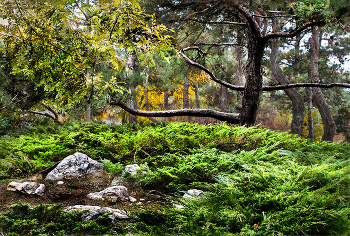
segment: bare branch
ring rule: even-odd
[[[184,19],[180,21],[192,21],[203,24],[221,24],[236,25],[241,25],[245,26],[247,24],[245,23],[236,22],[222,21],[202,21],[194,19]]]
[[[30,110],[28,110],[29,112],[35,114],[47,117],[52,119],[56,121],[55,116],[46,112],[41,112]]]
[[[315,26],[322,25],[326,22],[323,20],[320,20],[316,21],[308,22],[304,24],[296,29],[290,32],[277,32],[268,34],[263,37],[264,38],[268,40],[268,39],[279,38],[287,38],[294,37],[301,33],[304,30],[310,27]]]
[[[40,112],[31,110],[27,110],[30,112],[34,114],[35,114],[47,117],[53,119],[55,122],[58,121],[58,116],[56,112],[49,106],[43,103],[40,104],[42,105],[52,113],[53,114],[51,114],[47,112]]]
[[[215,110],[207,109],[187,109],[177,110],[159,111],[155,111],[147,112],[129,108],[128,106],[121,102],[117,102],[115,103],[111,103],[111,105],[115,105],[119,106],[126,111],[134,115],[146,117],[163,117],[184,116],[206,117],[209,117],[217,119],[222,121],[226,121],[229,123],[235,124],[239,124],[239,114],[233,113],[228,113],[220,112]]]
[[[316,83],[299,83],[295,84],[280,85],[274,86],[264,86],[262,87],[262,91],[282,90],[293,88],[304,87],[311,87],[328,88],[337,87],[350,88],[350,84],[346,83],[332,83],[328,84]]]
[[[53,113],[54,117],[54,120],[58,120],[58,115],[49,105],[42,103],[41,102],[42,105],[52,113]]]
[[[263,37],[262,36],[260,29],[260,28],[257,22],[248,10],[244,7],[238,4],[235,4],[234,6],[238,11],[242,13],[244,17],[250,25],[255,35],[259,38]]]
[[[201,45],[208,46],[246,46],[246,45],[235,43],[197,43],[193,45],[197,46]]]
[[[241,86],[236,86],[221,80],[220,80],[217,78],[215,76],[211,71],[202,65],[192,60],[184,54],[185,51],[192,50],[196,50],[200,51],[201,50],[197,47],[188,47],[190,48],[186,48],[179,51],[179,54],[191,65],[200,69],[204,71],[209,75],[212,80],[222,85],[231,89],[236,90],[243,91],[245,87]]]

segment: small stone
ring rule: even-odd
[[[124,219],[128,219],[130,218],[126,213],[125,211],[122,211],[118,209],[115,209],[107,207],[92,206],[86,205],[76,205],[74,206],[69,207],[64,211],[68,212],[77,211],[89,210],[89,211],[83,214],[82,217],[82,221],[85,222],[90,220],[97,219],[98,217],[103,215],[107,213],[112,213],[108,218],[107,224],[112,224],[119,220]]]
[[[188,199],[200,197],[204,195],[204,192],[202,190],[192,189],[190,190],[188,190],[187,193],[186,192],[183,196],[183,198]]]
[[[176,204],[174,204],[174,207],[177,209],[181,210],[185,208],[184,206]]]
[[[132,202],[136,202],[137,200],[137,199],[130,196],[129,197],[129,201]]]
[[[146,200],[142,198],[138,199],[141,201],[145,201]]]
[[[58,181],[57,184],[59,185],[63,185],[65,183],[62,181]]]
[[[20,191],[20,192],[32,195],[32,194],[41,195],[43,194],[45,189],[45,185],[44,184],[40,184],[36,182],[22,182],[24,183],[18,182],[12,182],[8,184],[7,189],[7,190],[14,191]]]
[[[124,201],[128,201],[129,199],[129,195],[125,186],[113,186],[115,187],[110,187],[99,192],[91,193],[87,195],[88,198],[96,200],[100,200],[105,199],[109,201],[109,202]]]
[[[124,172],[131,173],[129,174],[134,175],[136,174],[138,169],[140,169],[140,166],[136,164],[132,164],[134,165],[127,165],[124,170]]]

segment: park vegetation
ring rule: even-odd
[[[140,192],[155,190],[161,192],[164,200],[161,204],[150,207],[137,207],[127,210],[131,220],[108,224],[106,215],[87,222],[81,222],[81,213],[65,213],[61,205],[34,205],[18,204],[0,215],[0,235],[68,235],[72,234],[127,235],[350,235],[349,182],[349,121],[349,69],[345,66],[349,59],[350,43],[350,7],[347,0],[305,0],[297,1],[261,0],[255,1],[221,0],[179,0],[7,0],[0,3],[0,181],[6,184],[9,180],[32,176],[75,152],[81,152],[103,163],[110,176],[119,176],[126,165],[137,163],[142,167],[136,176],[124,176],[125,181],[133,182]],[[193,188],[203,190],[206,194],[200,198],[186,200],[181,197],[186,191]],[[335,136],[342,137],[340,142],[335,142]]]

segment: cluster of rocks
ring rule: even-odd
[[[104,168],[103,164],[94,160],[82,153],[78,152],[65,158],[52,170],[48,173],[45,179],[51,181],[57,181],[57,185],[63,185],[65,180],[74,178],[76,179],[90,177],[102,177]],[[128,201],[135,202],[138,200],[129,195],[127,187],[123,186],[124,183],[120,177],[116,177],[108,188],[101,191],[87,194],[87,197],[94,200],[101,200],[114,203],[117,202],[124,202]],[[112,223],[119,219],[129,219],[125,212],[120,210],[106,207],[79,205],[75,206],[69,207],[65,210],[70,211],[78,210],[76,211],[89,210],[82,217],[83,222],[84,221],[95,219],[106,213],[112,213],[108,218],[109,222]],[[12,182],[7,186],[7,190],[15,191],[19,191],[26,194],[43,196],[45,189],[45,185],[35,182]],[[195,189],[192,189],[185,193],[183,197],[189,199],[203,196],[203,191]],[[140,168],[137,164],[125,166],[123,174],[128,173],[131,175],[135,175]]]

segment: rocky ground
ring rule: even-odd
[[[131,181],[127,181],[117,178],[117,182],[105,171],[95,170],[89,171],[100,164],[81,153],[77,153],[68,157],[59,164],[54,166],[49,174],[42,172],[36,175],[23,179],[15,179],[1,180],[0,185],[0,213],[9,210],[11,205],[19,203],[26,203],[33,206],[40,204],[60,204],[65,208],[77,205],[88,205],[93,206],[108,207],[127,211],[131,209],[136,209],[142,207],[147,207],[156,208],[170,203],[162,193],[154,190],[146,191],[139,187],[136,182]],[[98,192],[115,185],[121,185],[127,188],[126,198],[122,201],[117,200],[111,201],[109,197],[97,200],[92,199],[86,195]],[[39,194],[29,194],[23,191],[10,190],[9,183],[18,182],[14,184],[20,184],[24,182],[33,182],[46,185],[43,193]],[[63,173],[68,174],[62,179],[56,179]],[[87,175],[83,175],[78,172],[91,173]],[[53,177],[52,173],[58,174]],[[136,170],[130,170],[132,171],[136,174]],[[48,179],[49,175],[53,179]],[[133,168],[133,164],[129,167]]]

